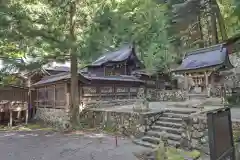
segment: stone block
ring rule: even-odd
[[[204,136],[203,132],[200,132],[196,130],[194,132],[193,130],[192,137],[195,138],[200,138]]]
[[[200,145],[199,140],[195,139],[193,139],[192,138],[191,143],[192,148],[197,149],[195,148],[199,148]]]

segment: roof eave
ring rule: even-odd
[[[210,68],[217,68],[222,66],[223,65],[225,64],[223,63],[220,64],[209,66],[202,67],[198,68],[186,69],[182,69],[172,70],[171,73],[175,73],[186,72],[190,72],[195,71],[202,70]]]

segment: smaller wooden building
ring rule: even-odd
[[[184,58],[183,59],[182,64],[176,69],[173,72],[180,74],[183,74],[185,77],[185,81],[188,83],[192,83],[190,84],[186,84],[185,88],[189,89],[188,87],[189,85],[195,88],[196,87],[200,87],[203,89],[200,91],[208,93],[207,92],[207,91],[209,87],[212,91],[216,86],[222,85],[222,81],[221,80],[225,77],[222,77],[219,73],[222,71],[231,69],[234,67],[231,63],[228,56],[229,52],[226,45],[220,44],[217,45],[208,47],[209,48],[202,48],[186,54]]]
[[[89,74],[85,75],[80,73],[78,74],[79,80],[79,88],[78,88],[80,95],[80,100],[84,103],[90,101],[99,101],[121,99],[127,99],[136,98],[138,89],[141,85],[144,86],[144,82],[140,80],[133,76],[122,75],[118,76],[93,76]],[[70,100],[70,72],[66,72],[43,78],[42,80],[38,82],[33,85],[36,89],[37,94],[36,107],[53,108],[68,108]]]

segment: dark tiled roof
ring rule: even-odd
[[[70,73],[68,72],[62,72],[64,73],[55,74],[57,75],[47,76],[43,78],[38,82],[32,85],[35,86],[46,84],[55,82],[63,80],[70,79]]]
[[[224,65],[226,61],[229,61],[228,56],[227,49],[222,47],[222,45],[216,45],[208,48],[206,48],[200,49],[190,53],[187,53],[182,62],[182,64],[174,71],[182,71],[198,69],[212,67],[222,65]],[[228,63],[230,68],[232,68],[232,66],[230,62]]]
[[[135,82],[143,82],[143,81],[134,76],[121,75],[117,76],[98,76],[84,75],[85,78],[92,80],[99,80],[114,81],[120,81]]]
[[[85,79],[90,81],[93,80],[98,80],[115,81],[121,81],[134,82],[138,82],[143,83],[143,81],[139,80],[137,77],[133,76],[122,75],[118,76],[93,76],[85,74],[83,74],[79,73],[79,76],[84,78]],[[59,81],[66,80],[70,79],[71,76],[69,72],[65,72],[50,76],[47,76],[43,78],[38,82],[32,85],[34,86],[45,85],[43,84],[53,83]]]
[[[96,60],[91,64],[88,66],[99,66],[105,64],[103,63],[112,62],[120,62],[125,60],[131,56],[133,47],[130,45],[128,45],[114,52],[110,52],[106,54],[103,55]]]

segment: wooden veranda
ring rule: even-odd
[[[13,122],[15,119],[19,120],[23,119],[23,112],[24,114],[26,124],[28,120],[28,103],[29,99],[28,92],[28,88],[18,86],[10,85],[6,85],[8,86],[4,86],[0,87],[0,110],[1,116],[0,114],[1,122],[3,123],[7,121],[8,121],[10,126],[12,126]]]

